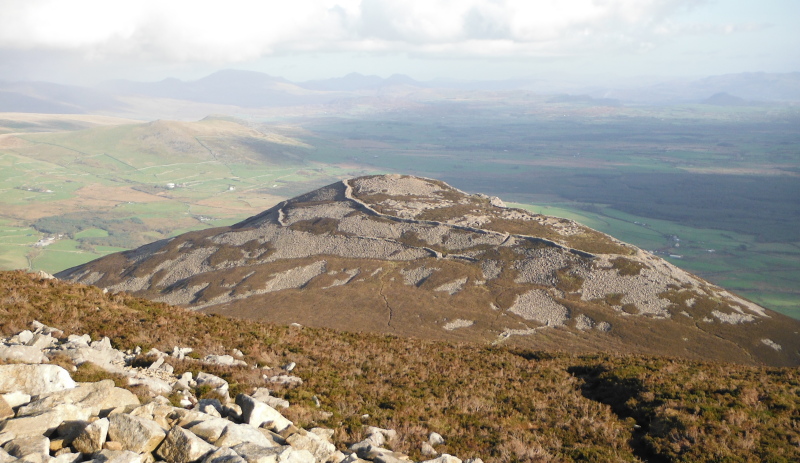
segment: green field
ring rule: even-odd
[[[33,228],[12,225],[9,221],[0,219],[0,268],[6,269],[23,268],[29,268],[29,262],[26,256],[29,251],[39,239],[40,235]]]
[[[191,230],[232,224],[260,212],[281,200],[349,175],[344,169],[303,159],[300,155],[309,149],[304,143],[272,131],[258,132],[247,126],[225,119],[208,118],[197,123],[161,122],[94,127],[76,126],[82,130],[49,133],[40,131],[19,135],[12,142],[0,143],[0,213],[0,269],[26,268],[56,272],[120,250],[128,249]],[[56,240],[44,246],[33,245],[48,236]]]

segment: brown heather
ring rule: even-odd
[[[438,342],[381,335],[284,326],[205,315],[120,294],[106,296],[97,288],[43,279],[18,271],[0,273],[0,330],[6,335],[25,329],[33,319],[62,328],[67,335],[89,333],[94,338],[109,336],[117,348],[152,347],[170,351],[175,345],[195,348],[194,357],[239,348],[249,363],[274,367],[293,360],[305,384],[298,387],[273,391],[293,403],[286,415],[303,427],[318,424],[336,429],[338,442],[359,441],[364,424],[397,429],[400,436],[394,448],[420,459],[419,449],[430,431],[440,432],[447,441],[439,450],[466,458],[481,457],[488,463],[528,461],[787,462],[800,460],[800,378],[795,368],[771,368],[630,355],[576,355]],[[223,377],[231,383],[232,393],[263,386],[262,371],[245,368],[202,366],[203,370]],[[75,371],[76,379],[91,380],[104,377],[87,364]],[[198,370],[198,362],[171,360],[177,372]],[[321,408],[314,407],[313,396],[320,398]],[[136,362],[146,365],[151,359],[140,357]]]

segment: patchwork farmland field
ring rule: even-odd
[[[8,133],[0,138],[0,192],[3,206],[0,215],[0,264],[4,268],[27,268],[52,272],[80,264],[101,256],[192,230],[233,223],[268,208],[282,199],[348,174],[338,169],[305,161],[298,153],[309,148],[301,142],[274,131],[262,132],[236,121],[209,118],[196,123],[166,122],[136,123],[126,120],[113,120],[104,124],[79,116],[73,122],[66,116],[59,117],[58,124],[45,121],[37,125],[30,115],[21,115],[19,124],[31,132],[10,134],[14,114],[1,117]],[[63,131],[65,125],[79,130]]]

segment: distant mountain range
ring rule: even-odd
[[[6,82],[0,80],[0,112],[48,113],[53,114],[77,114],[112,111],[121,109],[125,106],[114,94],[97,89],[41,82]]]
[[[726,94],[753,103],[800,102],[800,72],[780,74],[759,72],[757,73],[744,73],[713,76],[697,80],[674,80],[648,86],[596,90],[593,95],[633,102],[662,104],[679,103],[702,103],[717,94]]]
[[[566,87],[533,79],[490,81],[438,81],[420,82],[399,73],[387,78],[351,73],[343,77],[294,83],[283,78],[253,71],[223,70],[192,82],[171,78],[156,82],[138,82],[126,80],[109,81],[92,88],[37,82],[0,82],[0,112],[81,113],[119,113],[129,109],[131,98],[162,99],[245,108],[266,108],[328,104],[344,100],[379,95],[389,89],[424,89],[426,97],[434,99],[438,91],[443,99],[447,92],[525,92],[560,95],[560,102],[586,102],[587,97],[602,105],[625,103],[652,104],[682,104],[686,103],[717,104],[712,96],[726,93],[743,105],[800,101],[800,73],[743,73],[709,77],[697,80],[674,80],[652,85],[620,86]]]
[[[172,78],[152,83],[135,82],[123,80],[109,82],[99,85],[100,89],[111,94],[122,96],[141,96],[182,100],[197,102],[237,106],[247,108],[302,105],[327,103],[342,96],[329,92],[320,92],[304,88],[279,77],[274,77],[267,74],[249,71],[223,70],[198,80],[187,82]]]

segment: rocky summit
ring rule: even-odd
[[[613,351],[773,365],[800,365],[800,322],[755,304],[680,269],[654,255],[574,222],[507,207],[499,198],[464,193],[440,181],[401,175],[386,175],[348,179],[283,202],[233,226],[196,231],[102,258],[57,274],[59,278],[102,287],[113,292],[125,291],[154,300],[228,316],[356,331],[366,331],[574,352]]]

